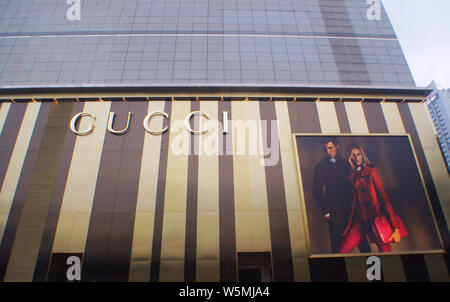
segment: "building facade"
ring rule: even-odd
[[[69,21],[67,17],[71,6],[60,0],[54,0],[41,3],[10,1],[1,4],[0,33],[2,37],[0,52],[0,86],[28,85],[41,86],[53,85],[170,84],[240,83],[251,84],[308,84],[390,86],[415,86],[397,39],[384,10],[380,6],[380,20],[370,21],[367,16],[370,5],[360,0],[332,1],[318,0],[237,1],[207,0],[131,1],[80,1],[80,20]]]
[[[430,85],[433,89],[433,91],[427,98],[427,105],[430,112],[433,123],[436,130],[436,134],[444,157],[447,165],[448,170],[450,171],[450,137],[449,133],[450,121],[450,92],[447,90],[439,90],[436,84],[434,82]]]
[[[71,5],[55,0],[44,4],[13,1],[1,4],[0,33],[0,190],[1,216],[0,275],[2,281],[67,281],[68,258],[80,259],[81,281],[366,281],[367,255],[380,255],[384,281],[448,281],[450,190],[448,174],[433,133],[432,122],[423,101],[431,90],[416,88],[392,27],[381,6],[378,21],[367,17],[371,6],[361,0],[245,1],[80,1],[80,19],[70,21]],[[401,164],[416,167],[413,174],[419,185],[397,185],[423,198],[412,204],[407,204],[391,184],[401,183],[394,169],[379,172],[394,203],[408,228],[409,236],[390,253],[371,252],[336,255],[329,253],[329,244],[314,253],[317,228],[328,237],[324,221],[311,218],[317,209],[309,199],[308,175],[298,136],[331,136],[348,139],[399,137],[406,140],[411,160]],[[418,216],[421,223],[407,223]]]

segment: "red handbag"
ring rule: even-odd
[[[380,242],[387,243],[394,241],[394,238],[390,239],[391,235],[392,235],[393,231],[392,227],[388,220],[386,216],[382,215],[376,217],[372,225],[372,229],[375,236]],[[403,222],[398,215],[395,215],[397,221],[399,226],[400,234],[401,237],[408,235],[408,231],[405,226]]]

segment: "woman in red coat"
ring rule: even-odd
[[[400,236],[399,223],[396,219],[396,215],[375,167],[371,164],[364,152],[358,144],[350,144],[347,148],[348,159],[352,168],[350,175],[350,180],[353,184],[354,190],[354,198],[352,210],[349,222],[343,234],[343,239],[339,253],[350,253],[359,243],[365,236],[368,236],[369,241],[376,244],[380,252],[387,252],[391,251],[390,243],[385,243],[376,238],[372,230],[371,226],[375,217],[380,216],[380,213],[384,213],[387,217],[394,229],[394,231],[389,240],[394,239],[395,242],[400,242]]]

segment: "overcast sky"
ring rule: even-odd
[[[395,30],[417,86],[427,86],[433,79],[439,85],[445,88],[450,88],[450,23],[449,19],[450,9],[450,0],[381,0],[384,6]]]

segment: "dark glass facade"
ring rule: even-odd
[[[80,20],[69,21],[65,13],[72,6],[61,0],[31,1],[14,0],[0,2],[0,86],[25,86],[99,84],[105,85],[128,84],[153,85],[178,84],[299,84],[390,86],[415,86],[397,39],[383,8],[379,20],[371,21],[367,18],[368,4],[362,0],[272,0],[268,1],[246,0],[156,0],[150,1],[128,0],[80,0]]]

